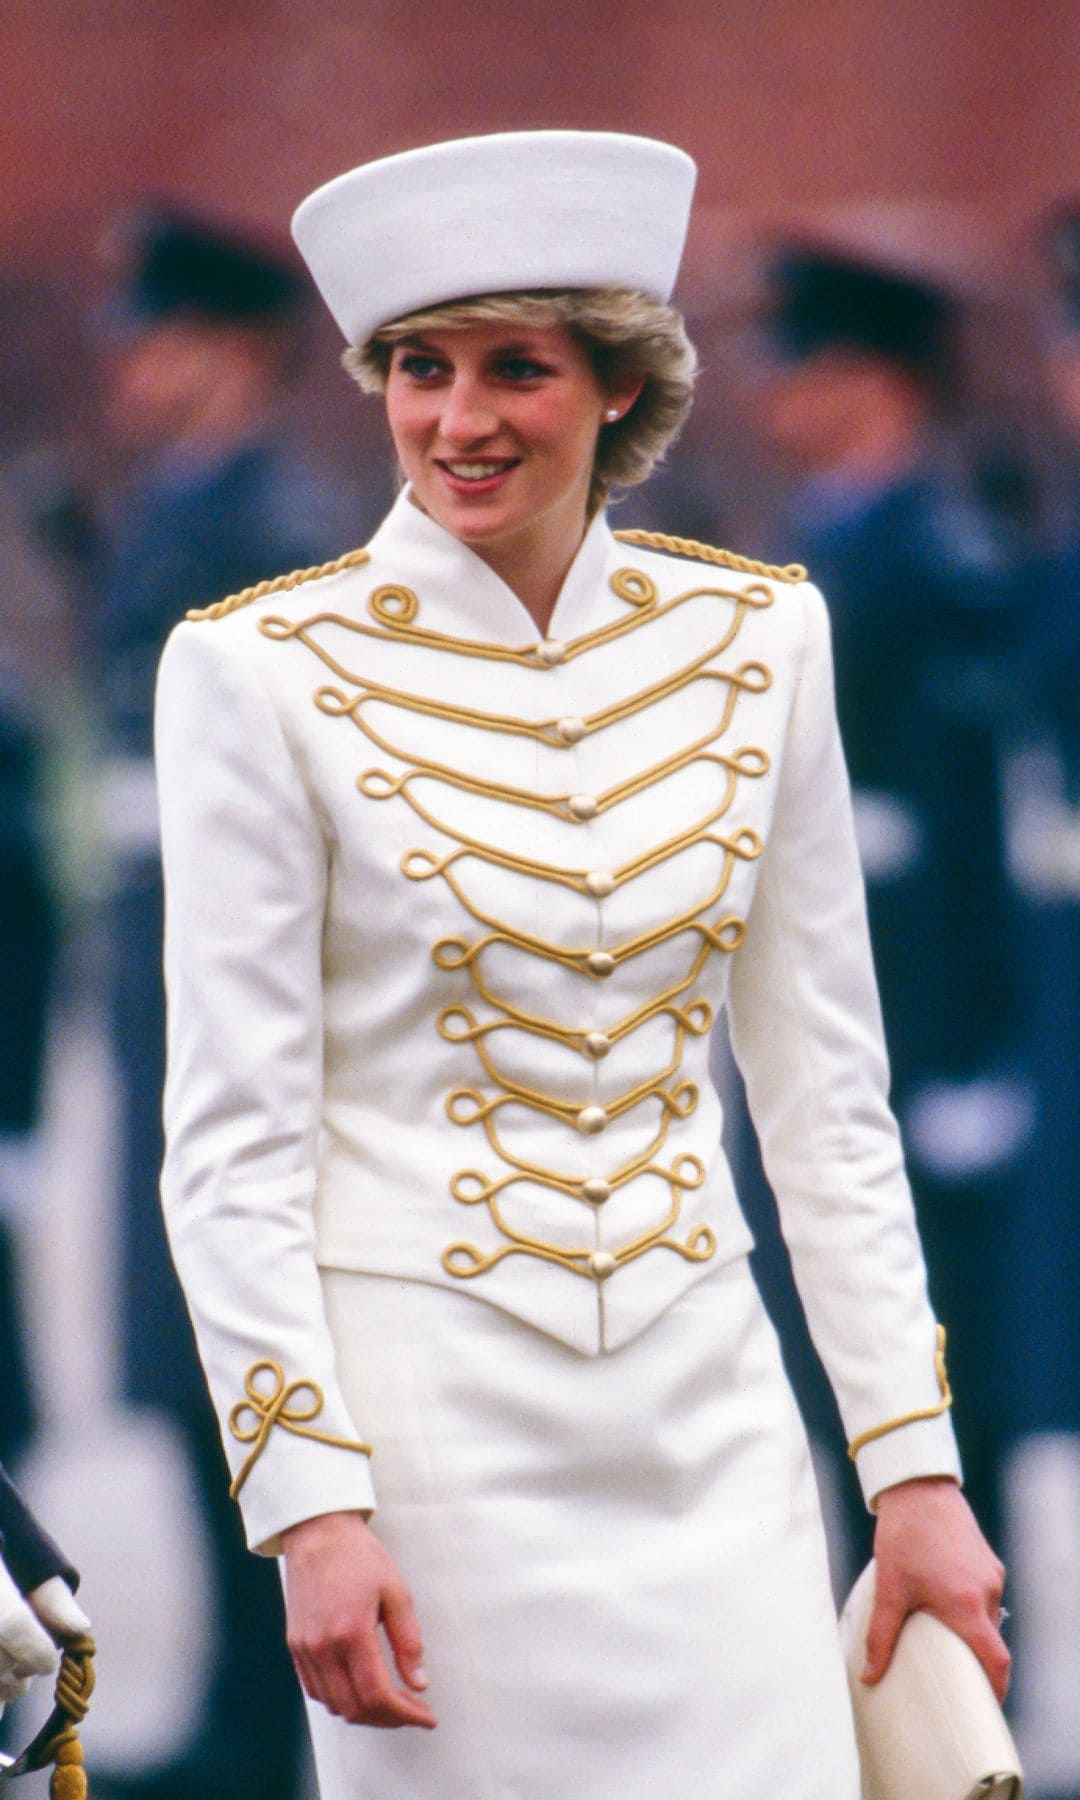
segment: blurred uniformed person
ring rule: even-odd
[[[768,266],[769,304],[762,326],[766,369],[758,385],[760,426],[792,478],[792,498],[774,548],[806,563],[828,598],[833,631],[838,707],[851,777],[893,1081],[893,1101],[903,1126],[936,1307],[947,1327],[954,1386],[966,1401],[960,1439],[969,1496],[992,1541],[996,1535],[1004,1362],[1008,1357],[1009,1268],[1000,1247],[1034,1132],[1034,1100],[1024,1061],[1016,899],[1008,874],[1000,789],[1001,752],[1012,733],[1018,600],[1007,559],[974,499],[944,476],[939,455],[953,393],[959,307],[955,297],[922,278],[818,244],[793,242],[774,249]]]
[[[1080,604],[1080,200],[1057,207],[1038,233],[1049,279],[1045,338],[1055,467],[1060,477],[1058,508],[1041,555],[1020,572],[1026,615],[1018,673],[1029,699],[1028,729],[1005,771],[1010,855],[1027,910],[1022,947],[1029,999],[1030,1037],[1038,1097],[1038,1154],[1023,1208],[1014,1213],[1008,1247],[1017,1292],[1024,1296],[1023,1328],[1015,1334],[1008,1391],[1012,1442],[1006,1485],[1009,1556],[1014,1572],[1018,1727],[1037,1800],[1071,1800],[1080,1790],[1080,1132]]]
[[[23,1344],[17,1252],[20,1226],[33,1194],[35,1132],[38,1124],[53,968],[57,939],[57,918],[43,830],[44,733],[14,667],[0,659],[0,1044],[0,1452],[12,1459],[25,1449],[33,1418],[32,1386]]]
[[[157,663],[167,634],[186,612],[257,580],[328,559],[363,541],[365,520],[377,515],[381,495],[365,503],[304,463],[282,434],[279,406],[304,325],[304,287],[286,259],[207,221],[155,207],[129,220],[119,242],[126,267],[106,317],[102,368],[107,429],[129,473],[108,525],[100,566],[96,633],[107,742],[103,819],[113,858],[111,1011],[121,1093],[122,1367],[127,1399],[166,1410],[184,1433],[213,1539],[222,1654],[201,1739],[178,1767],[129,1791],[156,1796],[285,1796],[291,1791],[299,1744],[298,1695],[281,1643],[280,1600],[274,1572],[245,1554],[230,1503],[217,1434],[163,1233],[158,1199],[163,1071],[162,895],[152,755],[152,703]]]

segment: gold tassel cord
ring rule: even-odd
[[[5,1772],[8,1779],[54,1765],[50,1778],[50,1800],[87,1800],[88,1788],[83,1751],[77,1728],[86,1717],[95,1683],[93,1660],[96,1646],[92,1637],[83,1635],[68,1642],[63,1646],[55,1690],[53,1711],[25,1751]]]

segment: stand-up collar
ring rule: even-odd
[[[367,546],[375,563],[400,572],[425,600],[452,605],[461,636],[523,644],[540,635],[534,620],[513,590],[481,557],[446,530],[416,505],[407,486]],[[615,544],[604,512],[593,519],[563,584],[548,629],[548,636],[568,638],[594,624],[596,600]]]

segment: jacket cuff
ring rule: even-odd
[[[311,1444],[280,1447],[280,1454],[267,1454],[253,1473],[239,1500],[248,1547],[259,1555],[278,1556],[282,1552],[281,1535],[288,1528],[316,1516],[342,1511],[370,1515],[376,1508],[376,1497],[368,1457],[334,1447]]]
[[[859,1479],[868,1508],[875,1512],[878,1495],[885,1489],[911,1479],[943,1476],[962,1482],[962,1471],[952,1423],[946,1413],[936,1417],[917,1420],[904,1425],[864,1445],[858,1452],[855,1459]]]

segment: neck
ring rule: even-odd
[[[546,540],[537,545],[472,545],[473,550],[511,589],[527,610],[541,635],[545,635],[567,575],[582,541],[583,533],[572,543],[556,547]]]
[[[518,533],[488,540],[463,536],[459,540],[492,570],[511,590],[529,613],[541,635],[545,635],[567,575],[577,555],[591,521],[582,513],[557,525],[549,517]],[[415,494],[410,493],[411,502],[424,512]]]

